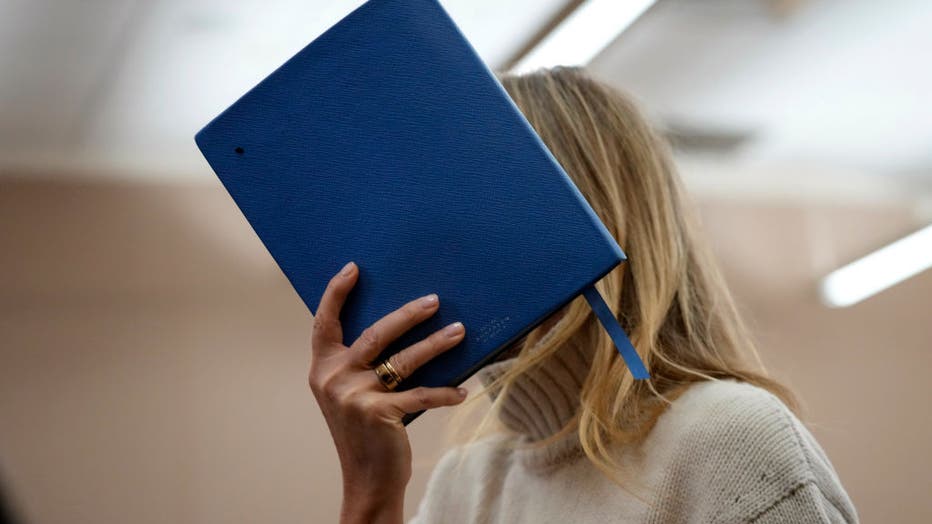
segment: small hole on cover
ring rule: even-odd
[[[242,147],[236,147],[234,151],[235,151],[235,153],[239,155],[243,155],[245,151]]]

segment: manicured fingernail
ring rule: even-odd
[[[461,388],[457,388],[457,391],[460,397],[466,397],[468,393],[468,392],[465,388],[459,387]]]
[[[438,295],[435,293],[433,293],[420,298],[419,302],[422,307],[427,308],[432,307],[437,304],[438,300]]]
[[[445,335],[452,337],[458,335],[463,332],[464,328],[463,324],[460,322],[455,322],[450,324],[444,328]]]
[[[352,273],[354,264],[355,263],[351,261],[346,264],[342,269],[340,273],[343,276],[348,276]]]

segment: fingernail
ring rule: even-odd
[[[456,389],[460,397],[466,397],[468,393],[468,391],[464,388],[461,387]]]
[[[437,304],[438,300],[438,296],[436,293],[432,293],[421,298],[419,301],[422,307],[427,308],[432,307]]]
[[[346,264],[341,270],[340,274],[343,276],[347,276],[351,274],[353,269],[354,264],[355,263],[351,261]]]
[[[455,336],[463,332],[464,327],[461,322],[455,322],[445,327],[444,331],[447,336]]]

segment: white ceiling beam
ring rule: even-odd
[[[535,46],[515,63],[511,70],[515,73],[522,73],[545,67],[551,67],[559,65],[572,66],[579,66],[587,64],[632,24],[653,4],[656,0],[588,0],[580,5]]]

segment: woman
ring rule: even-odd
[[[494,401],[481,427],[499,422],[494,431],[446,453],[435,468],[414,522],[856,522],[857,514],[823,451],[793,413],[791,393],[766,376],[714,262],[700,240],[666,148],[626,97],[571,67],[503,78],[503,85],[631,259],[600,280],[599,286],[651,371],[651,381],[634,381],[583,298],[571,302],[479,373],[486,392]],[[459,388],[424,388],[388,393],[370,364],[388,343],[438,310],[435,294],[409,303],[373,324],[348,349],[343,345],[338,314],[359,273],[351,262],[328,284],[315,317],[309,382],[331,430],[342,465],[344,494],[341,522],[402,522],[405,487],[411,474],[411,452],[401,417],[405,413],[462,403],[467,393]],[[402,378],[463,339],[464,327],[456,322],[389,359]]]

